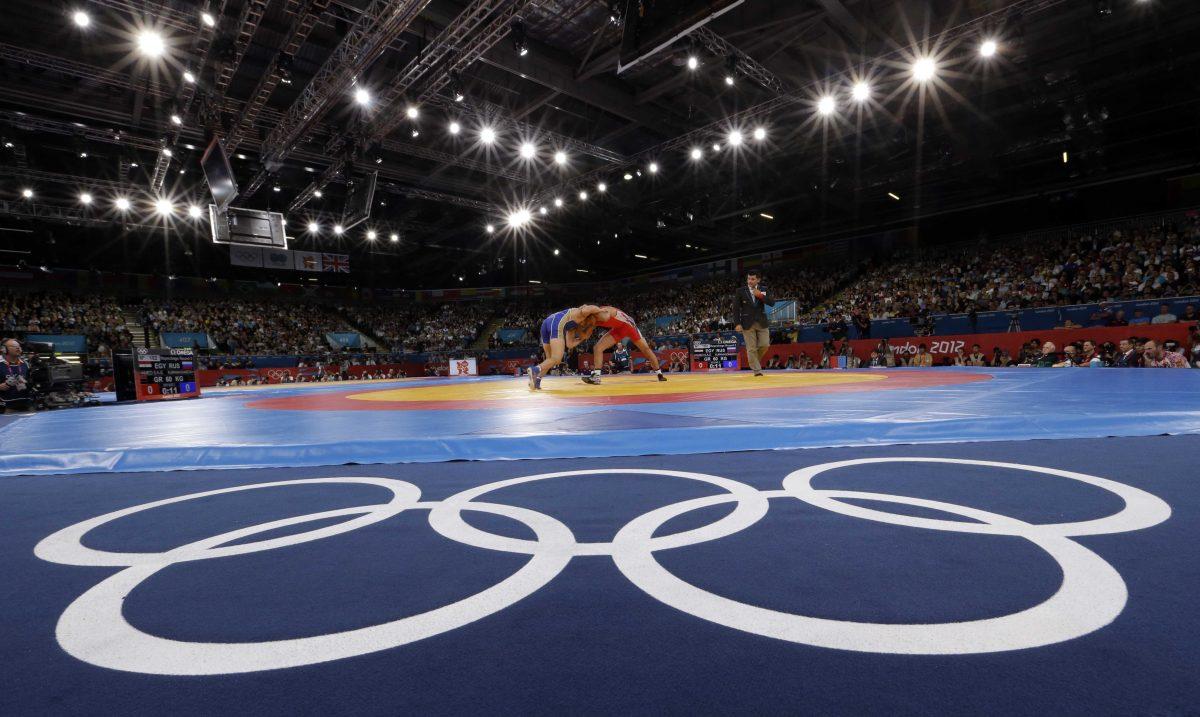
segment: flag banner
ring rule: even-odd
[[[303,271],[318,272],[322,270],[321,255],[319,252],[313,252],[296,250],[292,252],[294,261],[294,268],[298,271]]]
[[[263,266],[266,268],[294,270],[294,259],[290,250],[282,249],[262,248],[263,258]]]
[[[236,266],[259,267],[263,267],[263,252],[261,248],[257,247],[248,247],[236,245],[230,245],[230,254],[231,264]]]
[[[349,262],[349,255],[323,253],[321,256],[321,268],[323,272],[346,273],[350,273]]]

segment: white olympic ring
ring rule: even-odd
[[[1169,518],[1172,509],[1155,495],[1108,479],[1051,468],[967,459],[898,457],[848,460],[803,468],[785,477],[782,490],[759,490],[729,478],[679,471],[640,469],[601,469],[558,472],[513,478],[465,490],[442,501],[419,501],[420,488],[402,480],[362,477],[300,479],[218,489],[142,504],[83,521],[48,536],[34,548],[43,560],[71,565],[124,567],[71,602],[60,619],[55,634],[62,648],[82,661],[113,669],[153,674],[213,675],[295,667],[381,651],[447,632],[503,610],[551,582],[575,556],[610,555],[619,570],[645,593],[682,612],[751,634],[820,647],[892,654],[972,654],[1043,646],[1079,637],[1111,623],[1122,611],[1129,595],[1120,574],[1097,554],[1070,539],[1075,536],[1123,532],[1151,527]],[[1064,578],[1056,593],[1039,605],[1001,617],[941,624],[878,624],[809,617],[752,606],[699,589],[665,570],[654,557],[656,551],[694,545],[735,534],[765,517],[771,499],[788,496],[846,516],[916,528],[1022,537],[1041,548],[1059,564]],[[428,523],[443,537],[479,548],[530,555],[529,563],[498,584],[450,605],[378,625],[312,637],[249,643],[207,643],[176,641],[150,635],[130,625],[121,614],[124,600],[135,588],[160,570],[177,563],[258,552],[338,535],[396,516],[405,510],[429,510]],[[938,501],[870,492],[813,488],[812,479],[823,472],[856,465],[893,462],[958,464],[1011,469],[1068,478],[1112,491],[1126,506],[1113,516],[1074,523],[1035,524],[982,510]],[[159,553],[117,553],[86,548],[81,541],[89,531],[117,519],[160,506],[238,491],[318,483],[353,483],[379,486],[393,493],[387,503],[320,512],[238,529]],[[669,476],[697,480],[725,489],[724,493],[679,502],[643,514],[622,527],[611,542],[577,542],[568,526],[546,514],[524,508],[476,501],[480,496],[502,488],[552,478],[608,474]],[[461,510],[494,513],[526,524],[537,539],[512,538],[481,531],[462,520]],[[656,530],[678,515],[735,501],[735,510],[707,526],[656,537]],[[959,515],[974,522],[934,519],[885,512],[845,503],[844,499],[897,503]],[[244,538],[298,524],[355,515],[353,520],[287,536],[229,545]]]

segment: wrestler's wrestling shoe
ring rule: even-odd
[[[600,372],[594,370],[590,375],[586,375],[582,377],[582,381],[588,384],[595,385],[601,385]]]
[[[529,370],[529,387],[531,391],[540,390],[541,377],[539,366],[531,366]]]
[[[664,374],[660,371],[658,372],[657,373],[657,380],[660,381],[667,381],[667,379]]]

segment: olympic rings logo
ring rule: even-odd
[[[658,601],[706,621],[764,637],[826,648],[892,654],[973,654],[1041,647],[1082,636],[1110,624],[1123,610],[1129,596],[1123,579],[1107,561],[1071,538],[1140,530],[1169,519],[1170,505],[1148,492],[1112,480],[1064,470],[1018,464],[949,458],[890,457],[856,459],[811,466],[790,473],[779,490],[761,490],[724,477],[682,471],[639,469],[603,469],[556,472],[512,478],[472,488],[440,501],[420,501],[420,488],[406,481],[368,477],[335,477],[279,481],[200,492],[126,508],[78,523],[46,537],[34,549],[40,559],[61,564],[125,568],[91,588],[67,607],[57,625],[56,636],[64,651],[92,665],[147,674],[212,675],[297,667],[381,651],[448,632],[501,611],[547,585],[576,557],[609,556],[627,579]],[[667,571],[654,554],[720,539],[748,528],[766,515],[771,499],[795,499],[850,517],[920,529],[1019,537],[1034,543],[1058,563],[1063,576],[1060,588],[1042,603],[1009,615],[970,621],[928,624],[885,624],[817,618],[748,605],[696,587]],[[427,510],[429,526],[445,538],[483,549],[529,555],[531,559],[511,576],[477,594],[433,610],[381,624],[341,632],[294,639],[239,643],[182,642],[150,635],[130,625],[121,613],[124,599],[148,578],[171,565],[264,551],[335,536],[392,518],[405,510]],[[814,488],[815,476],[853,466],[880,463],[956,464],[1017,470],[1074,480],[1113,492],[1126,506],[1114,515],[1080,522],[1037,524],[978,509],[939,501],[872,492]],[[209,496],[267,488],[321,483],[374,485],[392,492],[386,503],[320,512],[237,529],[157,553],[122,553],[86,548],[81,541],[91,530],[132,514]],[[660,507],[631,520],[608,542],[578,542],[566,524],[542,512],[481,500],[490,493],[511,486],[551,479],[613,474],[654,475],[701,481],[724,492]],[[513,538],[483,531],[462,520],[462,511],[491,513],[524,523],[536,538]],[[732,501],[731,513],[707,525],[671,534],[656,535],[661,527],[679,515]],[[864,500],[927,508],[967,520],[951,520],[890,513],[846,502]],[[305,532],[247,542],[243,539],[295,525],[344,517],[351,519]]]

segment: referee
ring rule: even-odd
[[[761,361],[769,349],[770,341],[768,326],[769,322],[765,310],[766,306],[773,303],[767,297],[766,293],[760,286],[760,275],[755,271],[749,271],[746,276],[746,284],[735,291],[733,312],[735,323],[735,330],[741,332],[744,339],[749,363],[755,376],[762,376]]]

